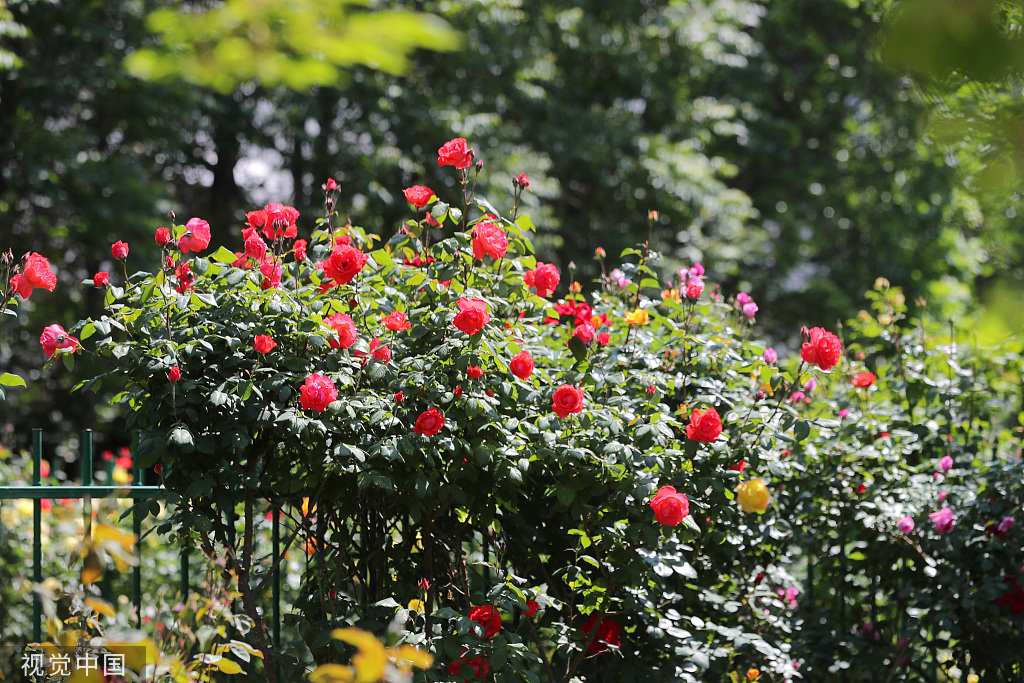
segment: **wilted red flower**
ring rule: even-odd
[[[429,202],[434,193],[429,187],[418,185],[403,189],[403,193],[408,202],[419,208],[425,207]]]
[[[186,224],[186,231],[182,237],[178,240],[179,249],[184,253],[202,251],[208,247],[211,239],[211,230],[208,222],[197,217],[193,217]]]
[[[801,358],[807,363],[817,365],[824,370],[829,370],[837,364],[841,356],[842,346],[836,335],[819,327],[815,327],[808,332],[808,342],[804,342],[801,348]]]
[[[473,161],[474,151],[468,148],[467,141],[463,138],[455,138],[444,144],[438,151],[438,165],[443,166],[450,165],[454,166],[458,169],[464,169],[469,167]]]
[[[502,623],[502,619],[499,613],[492,605],[473,607],[469,613],[469,618],[482,626],[484,630],[483,638],[492,638],[500,630]]]
[[[437,408],[433,407],[428,410],[421,413],[417,420],[413,431],[424,436],[432,436],[440,432],[444,425],[444,416]]]
[[[22,272],[13,276],[10,282],[13,289],[24,299],[28,299],[35,287],[42,288],[52,292],[55,288],[57,280],[50,267],[48,260],[39,254],[32,251],[25,259]]]

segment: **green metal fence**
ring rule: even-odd
[[[97,499],[116,499],[140,501],[164,498],[166,492],[162,486],[145,484],[145,470],[138,468],[133,459],[130,473],[132,483],[123,485],[110,483],[99,485],[94,483],[95,468],[92,430],[84,429],[81,436],[80,469],[80,485],[44,485],[41,466],[44,458],[43,431],[35,428],[32,433],[32,476],[29,486],[0,486],[0,500],[29,500],[33,501],[32,581],[37,584],[42,583],[42,539],[43,499],[70,499],[83,501],[83,522],[86,536],[92,535],[92,500]],[[271,508],[271,533],[272,557],[275,561],[271,585],[271,613],[272,641],[279,652],[281,641],[281,590],[282,582],[280,556],[280,510]],[[132,511],[132,528],[136,538],[136,549],[140,560],[131,570],[132,598],[137,624],[141,626],[142,612],[142,574],[141,541],[142,512],[137,508]],[[190,594],[190,555],[188,546],[180,550],[180,592],[183,600]],[[38,594],[33,594],[33,639],[37,642],[41,641],[43,624],[42,601]],[[107,482],[111,481],[113,465],[107,466]]]

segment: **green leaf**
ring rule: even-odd
[[[192,433],[186,426],[179,424],[172,428],[168,436],[168,441],[171,445],[179,447],[183,452],[188,453],[194,450],[194,441]]]
[[[0,385],[8,387],[16,387],[20,386],[25,387],[27,385],[24,379],[19,376],[6,372],[0,375]]]
[[[228,264],[232,263],[238,258],[235,253],[229,250],[226,247],[222,246],[215,252],[208,256],[209,259],[216,262]]]

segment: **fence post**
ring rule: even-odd
[[[132,598],[136,613],[137,626],[141,627],[142,622],[141,605],[141,575],[142,571],[141,526],[142,517],[138,508],[142,500],[135,498],[133,502],[133,531],[136,541],[136,551],[138,562],[132,570]],[[133,486],[144,486],[145,472],[137,464],[133,455],[132,464]]]
[[[33,502],[33,581],[37,584],[42,584],[42,500],[37,498]],[[42,428],[35,428],[32,433],[33,449],[33,470],[32,483],[34,487],[42,484],[41,468],[42,454]],[[42,603],[41,596],[33,590],[33,640],[39,643],[42,639],[41,621],[42,617]]]
[[[83,486],[93,486],[93,454],[92,429],[84,429],[82,433],[82,445],[81,478]],[[83,512],[85,535],[85,539],[91,538],[92,520],[92,495],[86,494],[83,499]]]

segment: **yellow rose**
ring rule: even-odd
[[[768,507],[771,501],[771,496],[764,482],[759,478],[746,481],[739,484],[737,488],[737,497],[741,507],[746,512],[764,512]]]
[[[641,309],[638,309],[626,315],[625,318],[626,322],[632,325],[646,325],[649,321],[649,314],[647,310]]]

